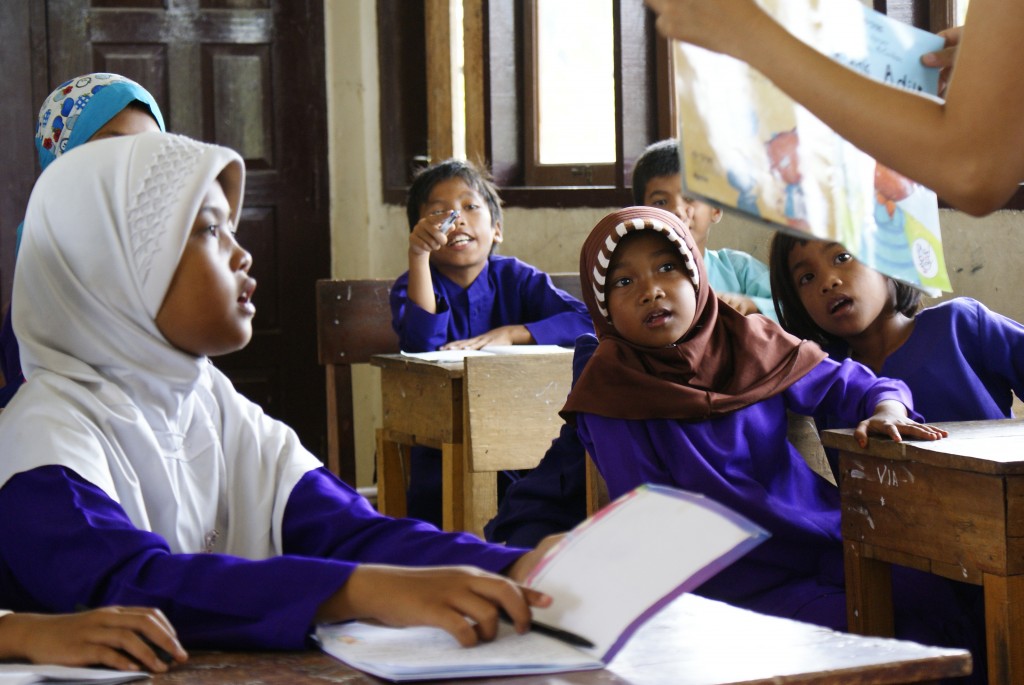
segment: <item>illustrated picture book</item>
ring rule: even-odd
[[[932,191],[883,166],[834,132],[803,107],[797,104],[760,73],[739,60],[683,43],[673,44],[673,60],[684,191],[726,208],[734,208],[789,232],[838,241],[865,264],[934,295],[951,288],[943,254],[937,198]],[[884,16],[855,0],[757,0],[766,11],[800,40],[848,67],[889,85],[936,97],[939,70],[920,65],[920,55],[943,47],[943,38]]]
[[[361,622],[320,625],[315,635],[324,651],[357,669],[394,681],[549,673],[603,668],[641,625],[679,594],[694,589],[768,537],[768,533],[737,513],[705,497],[666,486],[645,485],[627,493],[570,532],[543,557],[524,584],[552,596],[551,607],[533,610],[533,622],[540,627],[520,636],[504,621],[495,640],[465,649],[445,631],[431,627],[392,628]],[[570,637],[553,637],[553,631]]]

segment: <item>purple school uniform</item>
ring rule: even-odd
[[[477,336],[500,326],[524,324],[538,344],[572,345],[577,336],[593,331],[592,323],[584,305],[570,295],[556,288],[546,273],[513,257],[491,255],[483,270],[469,287],[464,289],[442,275],[431,265],[431,273],[437,298],[437,314],[430,314],[408,301],[408,272],[399,277],[392,288],[390,299],[394,328],[399,335],[402,350],[412,352],[434,351],[447,342]]]
[[[851,421],[870,415],[877,402],[891,398],[910,406],[910,396],[901,381],[875,377],[866,367],[851,361],[839,363],[826,359],[784,392],[714,419],[695,422],[668,420],[623,420],[582,413],[577,415],[579,437],[599,467],[613,498],[644,482],[661,483],[700,493],[736,510],[768,530],[772,537],[701,586],[696,593],[753,610],[843,630],[847,629],[838,490],[812,471],[787,439],[787,409],[807,415],[820,406]],[[893,570],[897,636],[933,644],[968,646],[980,654],[979,631],[966,601],[949,580],[901,568]]]
[[[463,288],[441,274],[431,265],[431,273],[437,300],[437,313],[431,314],[408,301],[408,272],[398,278],[392,289],[390,299],[394,328],[399,335],[402,350],[412,352],[432,351],[450,341],[474,337],[501,326],[519,324],[525,325],[537,343],[570,346],[579,335],[593,332],[590,316],[582,303],[554,286],[548,274],[513,257],[491,255],[483,270],[468,288]],[[441,488],[440,451],[431,448],[414,447],[411,451],[408,515],[441,525]],[[499,487],[503,491],[510,481],[510,475],[499,478]]]
[[[290,493],[283,520],[283,555],[255,561],[225,554],[172,554],[162,536],[135,527],[121,507],[103,491],[62,466],[46,466],[17,474],[0,491],[0,600],[0,605],[22,611],[71,612],[79,605],[96,606],[112,604],[154,606],[165,612],[186,647],[232,649],[303,649],[318,606],[343,585],[360,562],[415,566],[468,564],[499,573],[515,561],[524,550],[487,545],[472,535],[442,533],[421,522],[380,516],[363,498],[324,469],[309,471]]]
[[[923,310],[917,314],[913,332],[907,341],[886,359],[881,375],[902,379],[912,391],[916,409],[930,422],[1010,418],[1014,392],[1024,397],[1024,326],[987,308],[971,298],[957,298]]]

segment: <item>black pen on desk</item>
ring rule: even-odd
[[[135,633],[154,653],[163,663],[170,665],[175,661],[174,657],[164,649],[154,643],[142,633],[135,631]],[[90,608],[80,603],[74,608],[78,612],[90,611]]]
[[[535,631],[544,635],[555,638],[574,646],[593,649],[595,646],[592,642],[570,631],[549,626],[535,621],[530,621],[530,630]],[[500,613],[502,619],[509,623],[513,623],[511,617],[502,609]]]
[[[442,234],[446,234],[454,225],[460,215],[457,210],[452,210],[446,219],[440,224],[439,229]]]

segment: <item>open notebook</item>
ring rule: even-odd
[[[580,647],[536,631],[518,636],[509,625],[503,625],[496,641],[464,649],[445,632],[434,628],[390,628],[358,622],[318,626],[316,636],[324,651],[358,669],[393,681],[547,673],[603,668],[644,622],[679,594],[696,587],[768,537],[767,532],[736,513],[703,496],[663,486],[644,485],[626,494],[572,531],[542,559],[524,584],[553,596],[554,601],[548,609],[533,609],[533,621],[580,636],[594,647]]]

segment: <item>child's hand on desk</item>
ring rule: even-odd
[[[138,671],[141,667],[153,672],[165,672],[170,667],[156,653],[156,648],[162,649],[176,663],[184,663],[189,657],[176,638],[174,629],[160,610],[151,608],[119,607],[105,607],[80,613],[55,615],[16,613],[0,617],[0,657],[24,658],[32,662],[74,666],[100,665],[127,671]]]
[[[351,575],[345,585],[321,606],[316,617],[317,621],[333,621],[354,619],[373,619],[390,626],[434,626],[447,631],[466,647],[494,639],[497,634],[499,617],[502,612],[509,615],[518,633],[529,631],[531,613],[529,606],[548,606],[552,599],[543,593],[518,586],[509,579],[470,567],[442,567],[414,568],[374,565],[360,565]]]
[[[528,329],[523,325],[508,325],[493,329],[484,334],[468,339],[453,341],[441,346],[442,350],[464,349],[477,350],[489,345],[503,345],[532,344],[534,340]]]
[[[911,437],[925,440],[937,440],[948,436],[948,432],[938,427],[919,423],[908,418],[906,408],[902,403],[894,400],[886,400],[881,402],[876,406],[874,415],[865,420],[860,422],[854,432],[854,436],[861,447],[866,447],[869,432],[886,435],[896,442],[900,442],[903,437]]]

